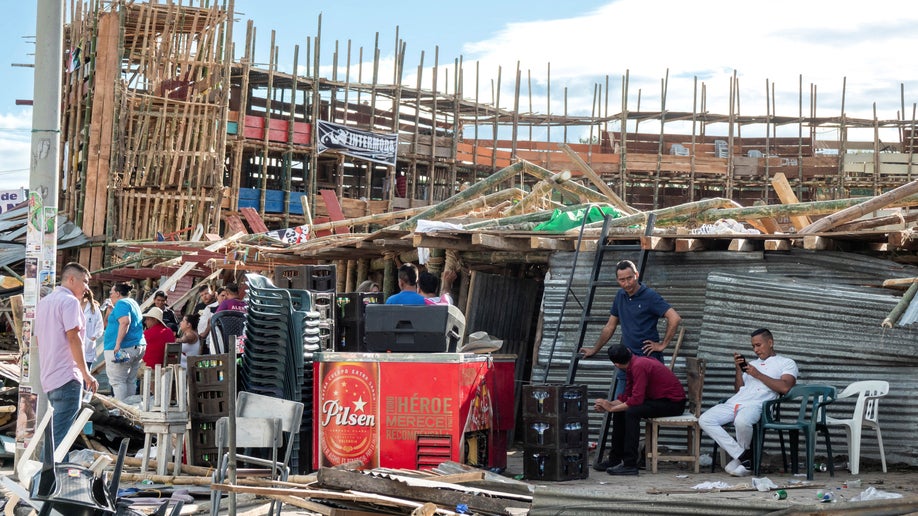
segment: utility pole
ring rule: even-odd
[[[25,276],[23,300],[23,324],[20,369],[21,375],[17,427],[16,457],[17,465],[25,446],[24,441],[31,436],[47,409],[47,401],[41,389],[38,354],[32,329],[43,321],[35,321],[35,311],[43,287],[53,288],[56,284],[58,187],[60,180],[60,135],[63,53],[63,22],[64,0],[37,0],[36,45],[34,74],[28,215],[28,225],[25,256]],[[34,421],[22,414],[35,413]]]

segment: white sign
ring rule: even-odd
[[[26,200],[26,191],[23,189],[19,189],[15,190],[0,190],[0,214],[5,213],[24,201]]]

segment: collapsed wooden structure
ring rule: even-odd
[[[330,65],[321,59],[322,37],[307,38],[303,59],[295,47],[291,73],[284,74],[272,36],[267,67],[255,64],[255,27],[249,20],[239,60],[232,55],[238,36],[232,32],[232,2],[112,2],[104,0],[76,0],[67,26],[68,70],[65,83],[62,209],[97,245],[82,249],[80,259],[95,271],[112,263],[104,244],[125,240],[186,238],[198,224],[205,233],[226,234],[226,218],[252,207],[269,228],[285,228],[339,214],[352,218],[435,204],[522,158],[553,173],[569,170],[575,178],[586,177],[585,167],[628,205],[647,211],[714,196],[748,205],[755,201],[774,202],[769,184],[780,172],[787,180],[787,189],[803,201],[874,195],[913,179],[915,118],[904,117],[905,105],[895,119],[853,119],[842,112],[836,117],[816,117],[815,93],[811,93],[808,113],[803,112],[804,91],[800,90],[800,113],[791,114],[740,115],[738,81],[733,80],[727,116],[711,113],[701,84],[700,106],[689,111],[648,110],[631,99],[627,72],[621,79],[622,105],[618,114],[609,110],[609,80],[595,87],[592,114],[553,113],[550,94],[546,115],[525,111],[520,69],[516,71],[512,109],[502,108],[500,73],[494,99],[480,99],[477,64],[474,92],[464,90],[471,73],[461,58],[444,67],[436,54],[429,72],[422,52],[414,84],[405,84],[405,42],[396,37],[394,73],[391,82],[379,76],[380,48],[356,50],[335,41],[330,78],[319,74]],[[334,150],[318,153],[316,124],[319,120],[374,133],[398,134],[398,155],[394,166],[368,161]],[[900,141],[848,142],[849,129],[896,129]],[[568,130],[588,130],[588,142],[559,145],[554,140],[568,140]],[[341,206],[325,207],[318,192],[333,190]],[[816,134],[827,129],[840,133],[838,141],[820,141]],[[687,134],[670,134],[665,124],[689,125]],[[640,123],[659,122],[660,133],[641,132]],[[526,177],[515,186],[527,190],[541,179]],[[797,137],[777,137],[777,130],[797,127]],[[545,130],[547,141],[533,141],[533,130]],[[765,136],[748,137],[753,127],[764,130]]]

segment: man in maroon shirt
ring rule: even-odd
[[[626,384],[624,392],[614,401],[598,398],[593,406],[596,411],[613,412],[610,461],[612,465],[606,470],[609,475],[638,475],[640,425],[642,418],[673,416],[683,414],[686,404],[686,395],[681,383],[670,369],[665,366],[658,360],[642,356],[633,356],[631,351],[621,343],[610,347],[608,351],[609,358],[617,368],[626,371]]]

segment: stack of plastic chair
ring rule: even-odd
[[[248,274],[247,314],[245,336],[245,347],[241,361],[239,380],[242,390],[255,393],[303,403],[308,408],[306,412],[309,430],[307,435],[299,434],[299,442],[311,442],[312,386],[312,353],[319,350],[317,325],[311,322],[316,318],[311,313],[312,302],[310,292],[300,289],[283,289],[275,287],[268,278],[255,274]],[[290,467],[298,471],[300,455],[298,451]]]

